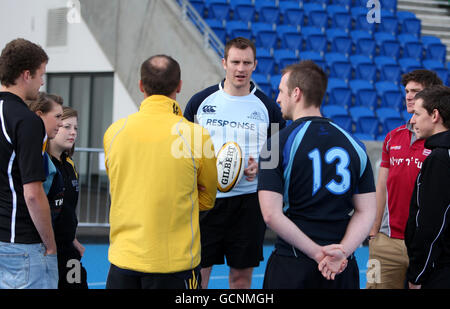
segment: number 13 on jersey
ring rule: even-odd
[[[333,147],[326,152],[324,158],[326,163],[329,165],[333,164],[337,159],[338,161],[336,164],[336,173],[334,173],[342,178],[338,183],[335,178],[325,185],[326,189],[333,194],[338,195],[344,194],[350,187],[351,176],[350,172],[348,168],[350,162],[350,158],[348,153],[343,148],[339,147]],[[312,160],[313,174],[313,182],[312,195],[314,196],[317,192],[322,186],[322,162],[320,150],[316,148],[308,154],[309,159]]]

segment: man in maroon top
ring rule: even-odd
[[[379,289],[401,289],[405,287],[406,271],[408,267],[408,257],[404,239],[404,233],[409,213],[409,206],[416,178],[425,159],[430,151],[424,148],[424,140],[417,139],[409,120],[407,123],[391,131],[386,135],[383,146],[382,156],[376,188],[377,210],[377,217],[369,235],[369,262],[367,274],[367,283],[366,288]],[[406,97],[406,107],[409,114],[414,112],[414,98],[416,94],[425,88],[435,85],[439,85],[443,83],[434,72],[426,70],[415,70],[402,76],[402,83],[405,87]]]

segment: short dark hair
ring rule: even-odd
[[[155,55],[143,62],[141,66],[141,79],[145,93],[149,96],[154,95],[163,95],[168,96],[174,92],[180,83],[181,77],[181,71],[178,62],[171,57],[166,55]]]
[[[42,64],[48,62],[48,56],[42,48],[38,45],[22,38],[18,38],[8,43],[2,51],[0,58],[0,81],[2,85],[7,86],[15,85],[17,79],[24,71],[29,70],[32,76],[33,76]]]
[[[291,73],[287,82],[288,88],[288,94],[290,95],[297,86],[304,94],[306,107],[313,105],[317,107],[321,106],[324,96],[326,92],[328,79],[322,68],[317,65],[313,60],[305,60],[298,63],[293,64],[286,67],[282,70],[282,74]]]
[[[441,79],[439,77],[435,72],[429,70],[419,69],[420,70],[415,70],[408,73],[403,74],[401,82],[403,86],[406,86],[411,81],[419,83],[425,88],[435,85],[442,85],[443,83]]]
[[[428,114],[431,115],[433,110],[437,109],[443,121],[443,125],[448,129],[450,129],[450,88],[442,85],[434,85],[423,90],[417,93],[414,100],[420,99],[424,100],[423,101],[422,107],[427,110]]]
[[[237,37],[233,39],[228,41],[225,46],[224,53],[224,59],[227,60],[228,58],[229,51],[231,47],[235,47],[242,50],[247,49],[249,46],[252,50],[254,55],[254,60],[256,60],[256,48],[253,42],[250,40],[246,38],[242,37]]]

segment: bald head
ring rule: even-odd
[[[146,96],[159,95],[171,96],[176,92],[180,84],[181,75],[179,63],[169,56],[165,55],[155,55],[144,61],[141,67],[141,81],[143,90]]]

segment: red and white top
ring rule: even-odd
[[[410,124],[408,123],[395,129],[388,133],[384,141],[382,153],[382,160],[380,167],[388,168],[389,172],[387,182],[387,202],[380,231],[390,237],[400,239],[404,239],[404,233],[409,213],[410,202],[416,178],[421,168],[422,163],[431,151],[424,148],[424,140],[416,140],[414,132],[410,130]]]

